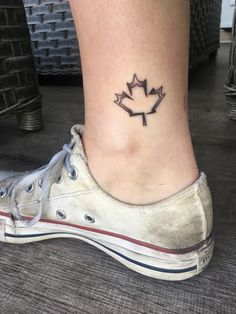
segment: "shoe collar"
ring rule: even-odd
[[[83,136],[84,129],[84,125],[80,124],[75,124],[77,125],[72,126],[71,130],[72,140],[75,144],[73,148],[73,153],[75,154],[79,154],[83,158],[86,163],[88,163],[86,154],[84,148],[82,136]]]

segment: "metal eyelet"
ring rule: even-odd
[[[63,175],[61,173],[60,176],[58,178],[57,184],[60,184],[63,180]]]
[[[68,172],[68,177],[72,180],[76,180],[78,176],[78,174],[76,169],[73,165],[72,168],[71,166],[72,170],[71,172]]]
[[[38,181],[38,185],[41,189],[43,184],[43,179],[41,178],[40,177]]]
[[[7,188],[3,190],[0,190],[0,197],[1,199],[7,196],[8,190]]]
[[[25,190],[27,193],[31,193],[34,189],[34,184],[33,183],[31,184],[27,187],[26,186]]]
[[[86,222],[89,223],[94,223],[95,222],[95,218],[92,216],[88,214],[85,214],[84,217]]]
[[[58,219],[65,219],[66,218],[66,214],[64,210],[59,209],[56,211],[56,215]]]

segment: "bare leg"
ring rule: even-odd
[[[83,139],[91,171],[98,183],[108,192],[122,201],[141,204],[153,202],[166,198],[191,184],[199,175],[194,155],[189,131],[187,110],[188,98],[187,86],[188,76],[189,22],[189,0],[151,0],[147,1],[137,0],[70,0],[79,39],[82,62],[85,98],[85,131]]]

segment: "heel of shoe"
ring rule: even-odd
[[[212,257],[214,245],[214,239],[212,235],[207,241],[197,252],[197,265],[198,273],[202,272],[208,265]]]
[[[120,262],[127,267],[143,275],[158,279],[172,281],[178,281],[187,279],[197,275],[205,269],[209,263],[211,259],[213,251],[214,243],[213,237],[211,235],[204,243],[201,247],[190,252],[181,254],[172,254],[149,250],[149,252],[143,253],[128,249],[123,246],[109,243],[105,241],[100,241],[96,243],[91,243],[99,248]]]

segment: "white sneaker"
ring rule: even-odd
[[[187,188],[163,201],[147,205],[134,205],[121,202],[102,190],[90,173],[81,139],[83,126],[77,125],[72,128],[72,140],[70,144],[64,146],[62,151],[55,155],[47,165],[35,171],[22,174],[0,174],[4,178],[0,183],[0,241],[12,243],[24,243],[62,237],[71,237],[85,241],[100,249],[131,269],[147,276],[167,280],[180,280],[188,278],[200,273],[208,264],[211,258],[213,249],[212,226],[212,207],[211,196],[207,185],[206,176],[202,173],[197,181]]]

